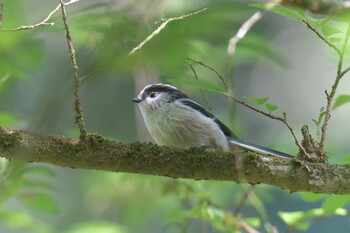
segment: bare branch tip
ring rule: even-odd
[[[166,26],[166,25],[172,21],[179,20],[181,20],[190,16],[192,16],[202,12],[210,8],[204,8],[202,9],[197,11],[184,15],[176,17],[172,17],[167,19],[163,19],[159,22],[161,22],[161,26],[160,24],[157,29],[156,29],[141,42],[129,52],[127,56],[131,56],[132,55],[139,50],[148,42],[154,37],[162,31]]]

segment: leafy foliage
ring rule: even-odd
[[[40,166],[30,166],[23,162],[2,160],[0,177],[0,190],[3,190],[0,194],[0,216],[1,214],[0,222],[1,222],[11,229],[25,229],[27,228],[32,229],[37,232],[47,232],[47,227],[34,219],[31,215],[26,212],[24,207],[34,210],[46,213],[53,213],[57,212],[57,205],[49,193],[52,189],[47,180],[40,180],[44,178],[52,178],[53,173],[50,169]],[[17,201],[24,206],[16,212],[7,209],[5,203],[13,199]]]
[[[178,84],[182,84],[191,86],[215,92],[219,92],[221,93],[225,92],[218,86],[210,81],[204,80],[178,79],[169,79],[167,80],[171,83]]]
[[[278,109],[278,106],[267,102],[269,99],[268,97],[258,98],[249,97],[245,97],[248,101],[259,107],[260,110],[263,107],[261,106],[265,106],[265,107],[270,113]]]
[[[269,98],[268,97],[260,98],[245,97],[247,100],[256,105],[260,107],[267,102]]]
[[[246,227],[266,232],[274,232],[275,225],[284,227],[282,221],[290,227],[301,231],[315,226],[314,219],[348,215],[349,196],[329,196],[306,193],[301,194],[301,200],[283,192],[264,186],[253,187],[229,183],[165,179],[163,178],[61,169],[0,159],[0,232],[7,232],[69,233],[92,232],[197,232],[201,230],[209,232],[247,232]],[[90,132],[99,132],[118,141],[129,142],[136,139],[135,123],[132,115],[134,108],[129,104],[134,88],[134,83],[151,82],[150,76],[163,79],[181,86],[188,86],[221,93],[230,92],[224,86],[232,86],[234,73],[230,68],[247,70],[254,63],[263,62],[269,69],[272,63],[282,67],[288,63],[272,40],[270,35],[256,25],[238,45],[234,58],[226,55],[227,41],[249,16],[254,8],[265,9],[263,4],[255,3],[248,6],[246,2],[222,1],[169,1],[154,9],[154,1],[129,1],[103,3],[97,2],[87,6],[77,4],[67,8],[70,27],[78,58],[87,124]],[[17,127],[57,134],[71,134],[77,136],[73,123],[71,70],[62,28],[61,17],[58,13],[52,17],[53,27],[43,27],[21,32],[0,32],[0,126],[5,127]],[[331,45],[338,46],[344,41],[347,16],[315,18],[300,10],[277,6],[271,11],[299,23],[309,22]],[[41,9],[23,0],[5,0],[5,12],[2,27],[8,28],[39,21],[59,3],[45,2]],[[171,23],[139,51],[132,56],[126,56],[132,49],[158,27],[160,19],[185,14],[201,7],[210,7],[205,13]],[[213,65],[219,73],[224,73],[226,78],[223,83],[211,69],[195,69],[198,80],[193,78],[193,71],[188,70],[185,62],[190,58]],[[246,97],[249,102],[270,112],[276,111],[278,106],[268,102],[270,97],[258,98]],[[349,95],[339,95],[333,106],[333,110],[349,102]],[[320,127],[324,112],[322,110],[317,122]]]
[[[345,104],[350,102],[350,95],[340,95],[340,97],[339,95],[335,101],[334,106],[333,104],[333,109],[335,109]]]
[[[299,11],[294,9],[291,9],[276,5],[273,9],[270,10],[275,13],[289,18],[299,22],[302,22],[302,20],[298,14],[299,14]],[[262,3],[250,3],[249,6],[261,9],[266,9],[266,5]]]
[[[325,210],[321,208],[316,208],[318,209],[314,209],[307,211],[300,211],[288,213],[284,212],[280,212],[278,213],[279,215],[289,226],[294,228],[298,230],[306,230],[312,225],[311,220],[315,218],[318,218],[327,216],[327,214]],[[343,216],[347,216],[347,211],[348,210],[339,208],[334,211],[334,215]]]

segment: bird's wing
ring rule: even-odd
[[[237,136],[223,123],[201,105],[189,99],[181,99],[180,101],[185,105],[189,107],[198,111],[207,117],[213,119],[214,122],[219,126],[221,130],[226,136],[234,138],[237,138]]]

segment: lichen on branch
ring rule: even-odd
[[[326,163],[314,163],[293,159],[284,159],[247,152],[240,154],[232,154],[218,151],[214,152],[207,152],[201,149],[182,150],[158,146],[153,144],[136,142],[128,144],[124,144],[106,139],[99,135],[87,135],[86,140],[82,141],[78,139],[52,135],[0,128],[0,157],[55,165],[64,167],[133,173],[201,180],[212,180],[241,182],[253,184],[270,184],[293,192],[298,191],[307,191],[321,193],[350,194],[350,165],[334,165]]]

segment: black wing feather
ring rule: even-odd
[[[200,112],[207,117],[208,117],[214,120],[215,123],[218,124],[218,125],[224,134],[225,135],[229,137],[236,138],[237,138],[235,134],[223,123],[201,105],[191,100],[187,99],[181,99],[180,101],[185,105],[194,109]]]

